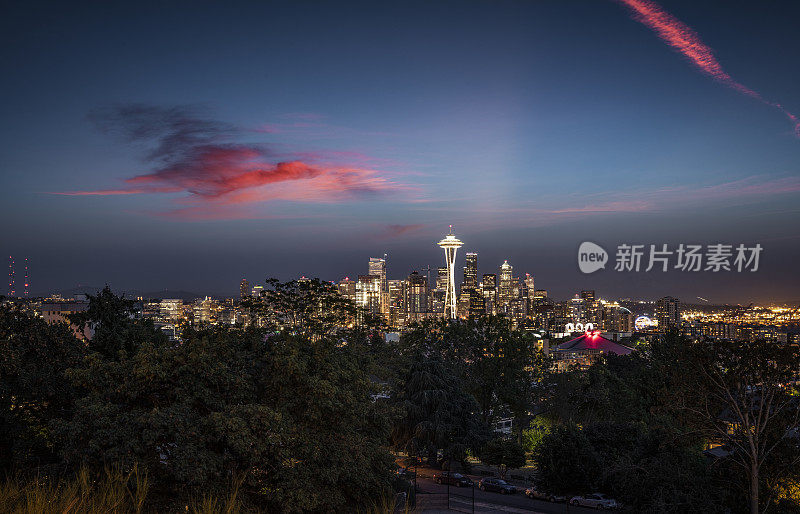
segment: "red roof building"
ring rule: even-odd
[[[602,355],[606,354],[627,355],[633,352],[633,349],[610,340],[603,337],[599,331],[592,331],[559,345],[551,351],[556,361],[555,365],[560,371],[576,365],[583,367],[588,366]]]

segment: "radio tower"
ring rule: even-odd
[[[457,249],[464,244],[454,236],[452,232],[452,225],[450,225],[450,231],[448,235],[437,244],[444,250],[446,263],[447,267],[448,281],[445,298],[445,317],[447,317],[449,308],[449,317],[453,319],[457,318],[456,305],[455,280],[455,262]]]
[[[24,289],[24,295],[26,299],[29,295],[29,279],[28,260],[29,259],[25,258],[25,268]]]
[[[9,285],[8,289],[9,297],[14,297],[15,293],[14,266],[14,261],[12,257],[13,256],[9,256]]]

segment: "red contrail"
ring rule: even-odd
[[[665,42],[677,50],[690,60],[698,69],[726,86],[758,100],[767,105],[777,108],[793,122],[795,135],[800,138],[800,119],[786,109],[780,104],[767,100],[758,93],[738,82],[725,72],[715,57],[712,49],[703,42],[696,33],[688,26],[664,10],[657,4],[649,0],[618,0],[634,12],[634,18],[654,31]]]

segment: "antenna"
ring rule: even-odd
[[[15,297],[15,278],[14,280],[15,270],[14,272],[15,263],[12,256],[9,256],[9,285],[8,289],[9,297]]]
[[[421,268],[423,269],[421,270],[426,272],[427,287],[430,287],[430,274],[431,268],[428,264],[425,268]]]
[[[29,274],[28,263],[28,259],[26,256],[25,261],[25,268],[24,289],[24,296],[27,298],[29,295]]]

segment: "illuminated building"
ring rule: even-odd
[[[381,277],[378,275],[359,275],[356,285],[356,305],[365,309],[370,313],[374,315],[381,315]]]
[[[389,301],[388,294],[388,286],[386,270],[386,259],[373,257],[369,259],[368,268],[368,275],[375,275],[380,277],[380,313],[388,320]]]
[[[437,244],[444,250],[445,256],[445,260],[447,271],[447,287],[445,291],[445,299],[444,304],[445,308],[444,315],[453,319],[457,317],[456,303],[455,272],[456,251],[464,244],[452,234],[452,225],[451,232]]]
[[[664,332],[679,327],[681,323],[681,302],[677,298],[671,297],[663,297],[656,302],[656,308],[655,313],[659,331]]]
[[[577,295],[570,300],[570,308],[569,315],[572,320],[577,323],[583,323],[588,321],[587,316],[586,301],[582,298]]]
[[[513,298],[513,267],[506,261],[501,265],[500,270],[498,298],[499,305],[497,311],[500,312],[505,312],[509,310],[510,304]]]
[[[486,314],[496,314],[497,302],[497,274],[484,274],[481,286],[484,299],[484,306]]]
[[[584,301],[584,310],[585,308],[584,320],[592,323],[599,324],[601,313],[599,309],[599,303],[597,302],[594,290],[584,290],[579,294]]]
[[[48,299],[43,301],[39,309],[43,318],[48,324],[61,323],[65,323],[69,325],[75,336],[82,340],[91,339],[93,331],[88,325],[82,330],[69,320],[69,316],[77,313],[84,312],[88,309],[89,302],[84,300],[74,300]]]
[[[600,335],[599,331],[591,331],[559,345],[551,351],[551,355],[556,359],[554,363],[557,370],[562,371],[566,370],[574,366],[585,367],[589,366],[603,354],[629,355],[634,350],[630,348],[605,338]]]
[[[408,276],[406,291],[406,299],[405,303],[407,314],[407,322],[417,321],[426,317],[428,310],[428,283],[426,277],[415,271]]]
[[[260,297],[262,292],[264,289],[264,287],[260,285],[257,285],[252,288],[251,292],[251,296],[256,297]]]
[[[473,289],[477,288],[478,284],[477,275],[478,277],[478,253],[469,252],[465,254],[465,262],[462,289],[465,288]]]
[[[167,323],[178,324],[183,318],[183,299],[162,299],[160,303],[160,320]]]
[[[634,320],[633,315],[630,310],[615,303],[606,303],[602,305],[600,320],[600,325],[605,332],[632,332],[634,329]]]
[[[346,277],[338,283],[337,286],[338,291],[342,296],[355,303],[356,299],[356,282],[352,280]]]
[[[248,280],[244,278],[243,278],[240,283],[240,297],[243,298],[249,296],[250,290],[250,285]]]
[[[396,328],[402,326],[406,323],[406,291],[407,285],[405,281],[401,280],[387,280],[388,288],[388,322],[390,326]]]
[[[194,324],[208,324],[216,322],[216,306],[214,301],[210,297],[206,297],[201,300],[199,299],[194,302],[192,307],[193,321]]]

